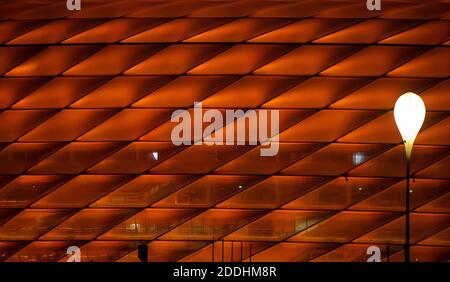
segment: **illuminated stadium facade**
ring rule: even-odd
[[[367,261],[369,246],[380,247],[382,261],[403,261],[405,196],[405,153],[393,112],[395,102],[401,94],[411,91],[421,95],[427,110],[425,121],[415,142],[411,167],[411,261],[450,261],[450,65],[450,3],[443,1],[383,0],[381,11],[368,11],[365,1],[293,1],[137,1],[82,0],[81,11],[68,11],[63,1],[11,1],[0,2],[0,261],[13,262],[40,261],[67,261],[66,249],[71,246],[80,247],[81,261],[138,262],[138,245],[148,245],[149,261],[180,261],[185,262],[236,261]],[[266,110],[278,110],[279,150],[274,156],[261,156],[262,144],[233,144],[174,144],[171,135],[176,123],[170,120],[174,111],[181,109],[193,114],[195,102],[201,102],[204,111],[214,109],[225,115],[226,110],[253,110],[257,115]]]

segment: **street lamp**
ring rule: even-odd
[[[410,250],[409,246],[410,242],[410,201],[409,197],[410,191],[409,185],[410,169],[410,162],[412,151],[414,141],[424,121],[426,111],[424,103],[420,96],[412,92],[408,92],[400,96],[397,100],[394,109],[394,113],[395,121],[402,137],[406,153],[406,218],[405,227],[406,231],[405,240],[405,248],[404,252],[405,258],[405,262],[410,262]]]

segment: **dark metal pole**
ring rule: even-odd
[[[234,241],[231,241],[231,262],[234,262],[234,257],[233,254],[234,256],[233,252],[234,246]]]
[[[407,155],[406,166],[406,205],[405,232],[405,242],[404,259],[406,263],[410,262],[410,183],[409,185],[410,179],[410,156]]]
[[[224,262],[224,239],[222,239],[222,262]]]
[[[387,250],[387,262],[390,262],[390,245],[387,245],[386,252]]]
[[[243,243],[241,240],[240,247],[240,262],[242,262],[243,258]]]
[[[214,238],[213,236],[212,247],[212,262],[214,262],[214,254],[215,256],[214,251],[215,248],[214,243]]]

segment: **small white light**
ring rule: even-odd
[[[353,163],[354,165],[358,165],[362,163],[365,159],[364,154],[360,152],[356,152],[355,154],[354,152],[352,159],[353,157]]]
[[[139,230],[140,228],[140,224],[133,223],[129,225],[129,230]]]
[[[152,156],[154,160],[158,160],[159,155],[158,152],[152,152]]]
[[[411,92],[409,92],[400,96],[396,102],[394,109],[394,113],[395,121],[405,144],[406,151],[409,158],[411,152],[413,143],[424,121],[426,111],[424,103],[420,96]]]

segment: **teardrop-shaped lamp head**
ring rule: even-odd
[[[412,147],[412,145],[424,121],[426,111],[424,103],[420,96],[412,92],[408,92],[400,96],[396,102],[394,110],[395,121],[403,139],[405,144]]]

